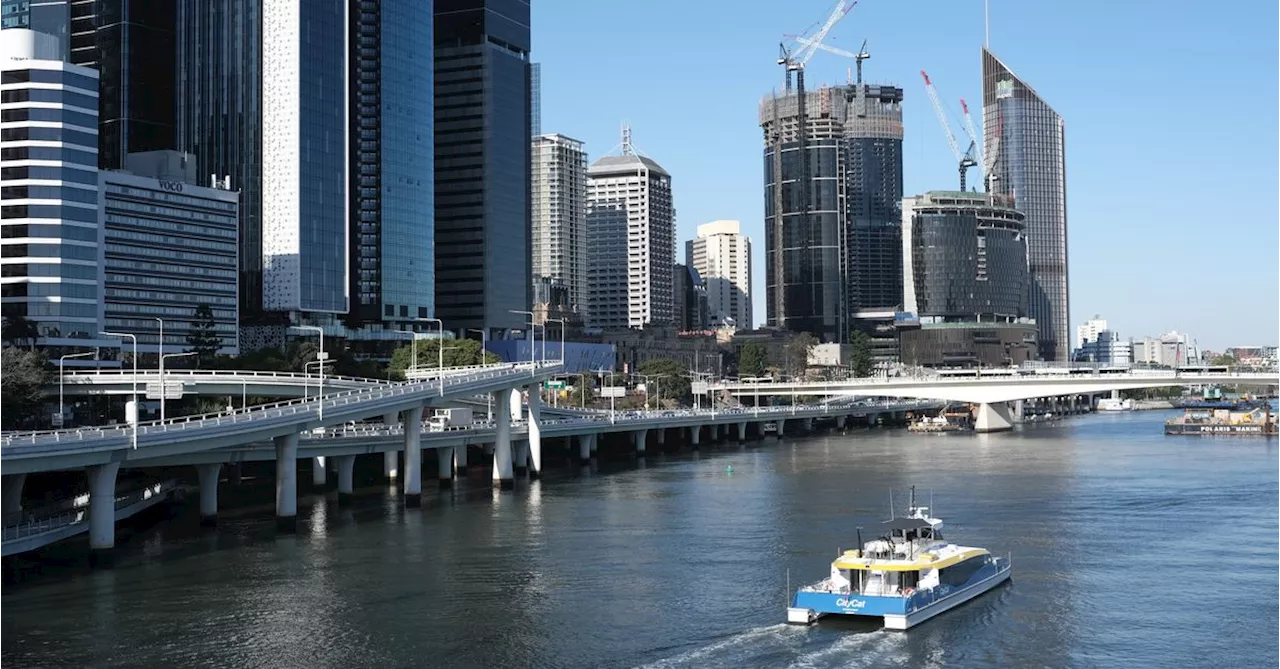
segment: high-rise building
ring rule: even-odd
[[[1097,340],[1099,332],[1108,331],[1108,322],[1099,315],[1095,316],[1076,328],[1076,332],[1075,349],[1080,349],[1087,343]]]
[[[547,134],[533,138],[532,157],[532,280],[535,285],[541,280],[548,279],[567,288],[570,309],[585,315],[587,298],[587,254],[586,205],[587,155],[581,141],[563,135]]]
[[[543,134],[541,130],[541,63],[532,63],[530,71],[531,83],[531,111],[530,115],[531,125],[531,136],[536,137]]]
[[[710,320],[717,325],[730,324],[741,329],[751,329],[753,325],[751,294],[751,239],[741,234],[740,221],[722,220],[700,225],[697,229],[697,237],[686,242],[686,264],[695,269],[705,283]]]
[[[843,341],[862,313],[897,309],[902,299],[901,236],[899,205],[902,195],[902,88],[857,83],[842,87],[824,87],[806,92],[803,104],[795,91],[768,96],[760,103],[759,120],[764,133],[765,228],[768,325],[779,328],[810,332],[829,342]],[[795,191],[795,183],[809,184],[803,191]],[[802,149],[808,159],[797,159]]]
[[[348,150],[346,41],[348,33],[346,3],[342,0],[291,1],[268,2],[263,6],[262,89],[262,203],[263,303],[266,310],[293,313],[344,313],[348,312],[348,185],[347,166]]]
[[[1045,360],[1066,361],[1069,356],[1069,298],[1065,167],[1065,128],[1063,120],[1034,90],[984,47],[982,53],[984,144],[988,153],[994,153],[988,189],[993,192],[1015,196],[1018,209],[1026,214],[1029,266],[1032,282],[1028,310],[1039,326],[1041,354]]]
[[[686,331],[703,329],[712,325],[706,283],[693,266],[676,263],[673,270],[674,324],[677,329]]]
[[[436,309],[446,328],[463,333],[469,328],[486,328],[492,336],[527,323],[527,317],[511,310],[529,310],[532,301],[530,276],[531,238],[530,184],[531,134],[530,10],[528,0],[461,0],[435,3],[434,27],[435,81]]]
[[[99,339],[103,321],[103,250],[97,167],[98,135],[98,71],[65,62],[56,37],[24,29],[6,30],[0,42],[0,119],[4,120],[0,136],[0,240],[0,311],[6,320],[30,323],[41,346],[75,345]]]
[[[1119,333],[1104,328],[1093,334],[1092,338],[1082,343],[1073,353],[1073,361],[1096,363],[1108,365],[1127,366],[1132,363],[1132,342],[1120,338]]]
[[[433,89],[432,4],[418,0],[363,0],[351,3],[351,30],[348,55],[350,108],[349,113],[349,238],[352,242],[349,263],[351,310],[346,323],[355,328],[380,323],[391,329],[412,329],[414,319],[433,316],[435,299]]]
[[[588,168],[587,205],[588,269],[588,324],[595,328],[632,327],[673,324],[673,286],[675,221],[670,174],[653,159],[636,154],[631,146],[629,130],[624,130],[621,155],[601,157]]]

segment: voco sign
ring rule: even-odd
[[[171,192],[179,193],[183,192],[183,183],[179,181],[157,180],[160,188],[163,190]]]

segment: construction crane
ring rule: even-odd
[[[862,61],[870,58],[870,54],[866,51],[867,43],[865,39],[858,53],[854,53],[843,49],[814,41],[812,38],[808,38],[801,35],[785,35],[803,47],[811,47],[821,50],[840,56],[850,58],[856,61],[857,78],[856,82],[861,84],[862,80]]]
[[[982,176],[985,184],[986,171],[984,165],[985,163],[983,155],[983,143],[977,134],[967,103],[963,98],[959,99],[962,111],[962,116],[964,120],[964,126],[966,133],[970,139],[973,146],[976,147],[975,158],[979,167],[983,169]]]
[[[951,150],[958,163],[960,182],[960,190],[965,192],[967,184],[967,169],[978,164],[974,156],[976,149],[976,142],[972,141],[965,153],[961,153],[943,108],[942,104],[930,79],[926,72],[922,70],[921,73],[925,83],[927,91],[932,103],[939,121],[943,128]]]

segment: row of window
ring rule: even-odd
[[[0,247],[0,257],[10,258],[17,257],[42,258],[59,258],[81,260],[96,260],[98,256],[98,248],[94,246],[82,246],[66,244],[6,244]]]
[[[0,121],[7,122],[33,121],[38,122],[56,122],[91,129],[95,129],[99,126],[96,114],[83,113],[59,108],[33,107],[16,108],[0,110]]]
[[[235,280],[239,276],[235,269],[223,269],[186,265],[171,264],[115,258],[111,258],[106,261],[112,269],[122,271],[131,270],[140,272],[170,274],[185,276],[193,276],[208,277],[212,279]],[[110,244],[107,251],[111,251]]]
[[[106,234],[107,240],[127,240],[147,243],[201,249],[233,255],[237,252],[235,242],[229,242],[151,234],[112,228],[108,228]]]
[[[0,199],[6,200],[15,199],[26,199],[59,200],[72,202],[95,203],[99,200],[96,189],[91,190],[62,186],[48,186],[36,185],[34,186],[5,186],[0,189]]]
[[[49,141],[91,147],[98,146],[97,134],[56,127],[41,127],[21,126],[0,130],[0,140],[9,142],[20,141]]]
[[[94,242],[98,241],[98,228],[83,227],[71,225],[24,225],[20,224],[0,226],[0,238],[33,238],[66,239]]]
[[[57,180],[88,185],[97,185],[98,175],[96,171],[47,166],[25,166],[6,167],[0,168],[0,179],[7,180],[32,179],[39,180]]]
[[[108,209],[115,209],[153,215],[176,220],[189,220],[215,224],[219,223],[233,227],[237,224],[234,216],[170,207],[144,204],[139,202],[125,201],[109,199],[107,203]]]
[[[0,210],[0,218],[7,219],[19,219],[23,218],[63,220],[97,224],[98,218],[97,208],[54,205],[5,205]]]
[[[96,110],[98,106],[97,97],[64,90],[36,88],[24,88],[22,89],[9,89],[0,91],[0,103],[39,102],[63,104],[80,108],[86,110]],[[96,90],[96,85],[92,88]]]
[[[19,147],[7,147],[0,150],[0,160],[5,161],[32,160],[57,161],[96,168],[98,162],[96,148],[91,151],[60,147],[23,146]]]
[[[97,91],[99,86],[98,78],[63,70],[41,69],[31,70],[8,70],[0,74],[0,83],[6,84],[29,83],[60,84],[90,91]]]
[[[234,294],[236,290],[235,282],[214,282],[209,280],[193,281],[179,278],[159,277],[142,274],[122,274],[111,271],[107,271],[105,275],[107,284],[139,285],[178,290],[194,290],[202,292],[225,292]],[[117,269],[114,262],[106,270],[113,270]]]
[[[233,212],[237,210],[236,202],[190,196],[178,194],[152,189],[134,187],[108,182],[105,186],[107,194],[112,195],[116,194],[134,197],[150,201],[162,201],[174,204]]]
[[[105,291],[105,296],[111,298],[186,303],[192,301],[192,295],[185,293],[178,293],[125,289],[108,286]],[[227,306],[234,307],[239,302],[235,296],[203,295],[198,299],[213,306]]]
[[[88,299],[98,299],[98,288],[96,284],[52,283],[36,283],[25,282],[3,284],[3,297],[58,297]]]

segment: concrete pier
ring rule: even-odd
[[[299,436],[297,432],[291,434],[275,437],[273,441],[276,452],[276,505],[277,529],[283,532],[296,532],[297,524],[297,451]]]
[[[398,453],[395,451],[384,452],[384,476],[389,481],[395,481],[398,477]],[[383,417],[383,424],[391,426],[397,425],[400,423],[398,414],[388,414]]]
[[[327,464],[324,456],[312,457],[312,487],[318,490],[323,490],[327,484]]]
[[[404,425],[404,485],[404,499],[406,507],[418,507],[421,503],[421,437],[423,406],[401,412]]]
[[[218,463],[200,465],[196,466],[199,485],[199,501],[200,525],[207,527],[216,526],[218,505],[218,489],[220,473],[222,465]]]
[[[20,522],[22,509],[22,495],[25,482],[26,474],[15,474],[11,475],[5,475],[1,478],[3,495],[2,502],[2,512],[5,525]]]
[[[538,385],[530,385],[526,387],[528,397],[528,438],[526,447],[529,475],[531,479],[536,479],[540,476],[542,459],[541,416],[542,403]]]
[[[656,428],[656,443],[659,445],[665,445],[666,428]]]
[[[775,438],[782,439],[785,433],[785,427],[786,419],[779,419],[775,421],[776,429]]]
[[[594,442],[597,436],[593,434],[577,435],[579,451],[579,464],[585,466],[590,464],[591,455],[594,449]]]
[[[117,475],[120,467],[120,462],[112,462],[94,466],[87,468],[90,489],[89,510],[89,548],[94,551],[108,551],[114,547],[116,500],[115,496]]]
[[[843,431],[846,427],[846,416],[836,416],[836,425],[837,429]]]
[[[735,424],[736,430],[736,439],[738,442],[742,442],[746,440],[747,423],[744,422]]]
[[[456,450],[465,449],[465,446],[436,448],[438,488],[443,489],[447,489],[453,487],[454,469],[454,454]]]
[[[700,444],[701,428],[700,426],[692,426],[688,428],[689,442],[692,448],[696,451]]]
[[[495,438],[493,460],[492,478],[494,486],[503,489],[514,489],[514,479],[510,430],[511,416],[512,412],[510,406],[511,394],[508,390],[494,392]]]
[[[631,436],[635,451],[639,455],[644,455],[646,451],[648,430],[647,429],[632,431]]]
[[[454,448],[454,457],[455,475],[460,477],[466,475],[468,464],[468,445],[462,445]]]
[[[979,405],[974,428],[976,432],[984,433],[1011,430],[1013,421],[1009,405],[1005,402],[997,402],[993,403],[983,403]]]
[[[338,500],[339,504],[343,504],[349,502],[353,496],[353,477],[356,455],[343,455],[335,458],[336,462],[337,476]]]
[[[528,440],[517,440],[513,442],[513,468],[515,476],[522,476],[526,474],[528,469],[529,445]]]

